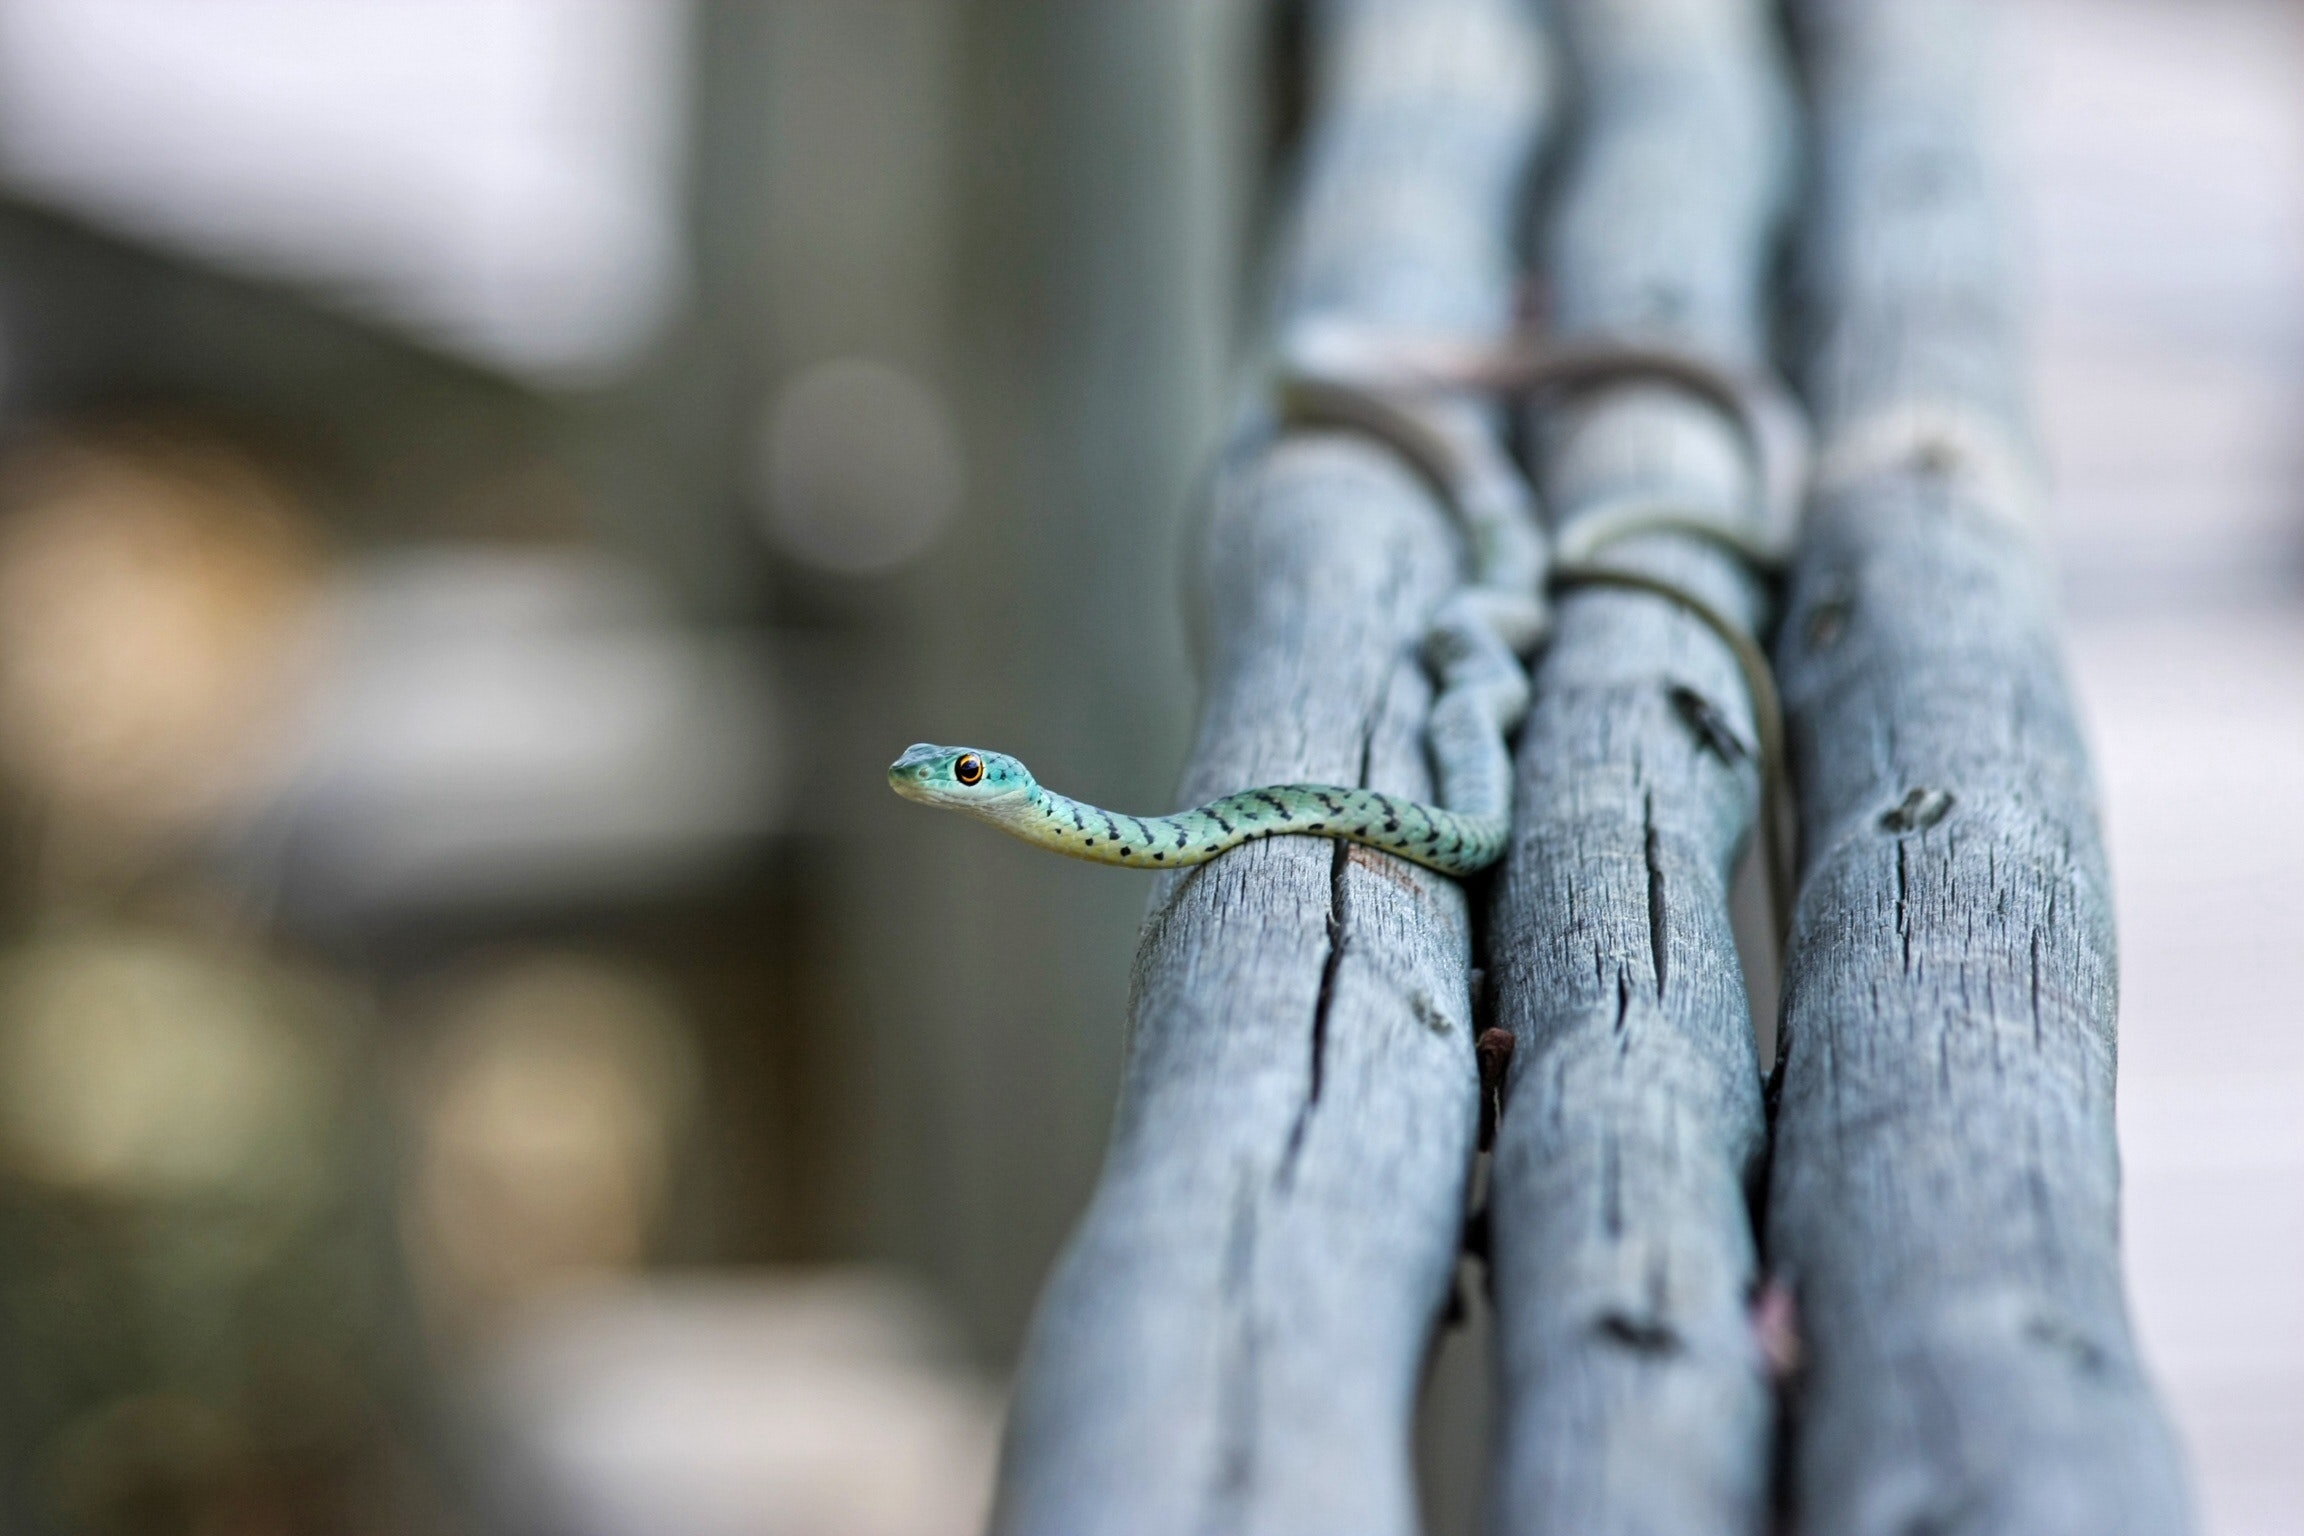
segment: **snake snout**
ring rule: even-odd
[[[946,766],[953,753],[953,749],[929,743],[919,743],[910,747],[891,764],[887,772],[889,786],[904,798],[927,802],[933,801],[944,784]]]
[[[887,777],[890,788],[899,796],[910,800],[928,802],[932,800],[933,793],[922,770],[897,766],[890,767]]]

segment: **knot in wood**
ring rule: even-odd
[[[1918,786],[1909,791],[1899,804],[1882,815],[1879,824],[1882,830],[1895,834],[1927,830],[1942,821],[1955,803],[1954,797],[1949,791]]]

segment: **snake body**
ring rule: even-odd
[[[1530,687],[1521,659],[1540,643],[1548,623],[1546,587],[1563,579],[1655,588],[1653,581],[1588,563],[1598,545],[1637,533],[1673,531],[1716,537],[1757,561],[1774,559],[1797,492],[1801,445],[1782,439],[1783,416],[1765,387],[1668,350],[1608,344],[1581,348],[1427,349],[1412,353],[1345,331],[1300,334],[1274,387],[1273,427],[1343,427],[1385,442],[1434,482],[1467,536],[1471,578],[1441,601],[1425,636],[1424,658],[1437,690],[1426,733],[1441,803],[1438,807],[1350,785],[1284,784],[1246,790],[1177,814],[1142,818],[1105,810],[1047,790],[1012,756],[977,748],[913,745],[890,767],[889,783],[905,798],[970,814],[1039,847],[1097,863],[1154,869],[1200,864],[1242,844],[1274,836],[1303,835],[1361,843],[1453,877],[1470,876],[1501,858],[1509,838],[1512,784],[1508,737],[1528,709]],[[1602,537],[1582,539],[1572,564],[1554,567],[1529,486],[1465,391],[1504,396],[1584,387],[1631,376],[1680,385],[1730,414],[1754,462],[1759,532],[1645,503],[1602,511]],[[1699,613],[1731,640],[1730,627]]]

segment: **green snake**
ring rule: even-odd
[[[1047,789],[1015,758],[996,752],[922,744],[909,748],[888,771],[892,787],[906,798],[967,812],[1041,848],[1100,863],[1154,869],[1200,864],[1242,844],[1282,834],[1340,838],[1388,851],[1443,873],[1462,876],[1484,868],[1501,856],[1508,829],[1508,817],[1448,810],[1362,788],[1309,784],[1275,785],[1234,794],[1178,814],[1142,818],[1098,808]]]
[[[1678,531],[1718,540],[1758,563],[1779,562],[1797,504],[1802,453],[1795,417],[1771,386],[1667,349],[1609,343],[1562,347],[1378,349],[1339,331],[1298,346],[1275,386],[1275,427],[1342,427],[1388,443],[1436,485],[1467,536],[1472,578],[1442,600],[1426,633],[1423,655],[1437,688],[1425,736],[1442,803],[1435,806],[1361,787],[1285,783],[1246,790],[1173,815],[1136,818],[1049,791],[1013,756],[980,748],[915,744],[888,769],[890,787],[906,799],[971,815],[1038,847],[1098,863],[1156,870],[1200,864],[1245,843],[1276,836],[1312,836],[1363,844],[1450,876],[1470,876],[1501,859],[1509,839],[1512,785],[1508,737],[1528,709],[1529,685],[1522,661],[1548,628],[1547,587],[1595,581],[1649,591],[1687,605],[1736,649],[1757,697],[1767,689],[1765,662],[1747,637],[1696,600],[1649,578],[1589,562],[1601,545],[1636,534]],[[1636,501],[1579,519],[1572,558],[1554,559],[1525,479],[1463,392],[1510,397],[1630,378],[1674,384],[1725,410],[1738,427],[1754,471],[1758,518],[1746,525],[1699,517],[1670,505]],[[1776,756],[1772,720],[1763,720],[1763,758]]]

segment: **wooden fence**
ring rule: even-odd
[[[2048,627],[1997,187],[1981,100],[1985,8],[1968,0],[1810,0],[1790,34],[1763,0],[1332,0],[1313,9],[1313,111],[1276,256],[1274,331],[1318,321],[1479,341],[1508,333],[1525,255],[1542,270],[1551,333],[1660,343],[1734,364],[1793,363],[1823,432],[1818,492],[1777,623],[1772,585],[1713,540],[1656,534],[1610,552],[1777,640],[1804,857],[1784,976],[1786,1045],[1773,1140],[1727,891],[1762,793],[1754,702],[1726,643],[1673,602],[1615,588],[1565,593],[1519,746],[1518,827],[1503,874],[1467,888],[1343,844],[1274,840],[1159,880],[1139,951],[1119,1120],[1097,1195],[1044,1293],[1018,1378],[994,1527],[1009,1533],[1413,1532],[1415,1401],[1464,1242],[1482,1112],[1482,1030],[1509,1032],[1486,1211],[1501,1400],[1488,1513],[1496,1531],[1762,1532],[1784,1511],[1810,1532],[2179,1532],[2187,1521],[2176,1458],[2127,1336],[2115,1238],[2110,921],[2087,776]],[[1418,641],[1461,556],[1430,488],[1378,442],[1325,431],[1247,437],[1217,475],[1199,553],[1203,716],[1178,802],[1293,778],[1428,794]],[[1526,430],[1556,523],[1644,497],[1727,522],[1753,500],[1731,422],[1667,384],[1627,382],[1544,411]],[[1573,79],[1579,112],[1541,199],[1527,196]],[[1796,206],[1800,275],[1781,314],[1778,256]]]

